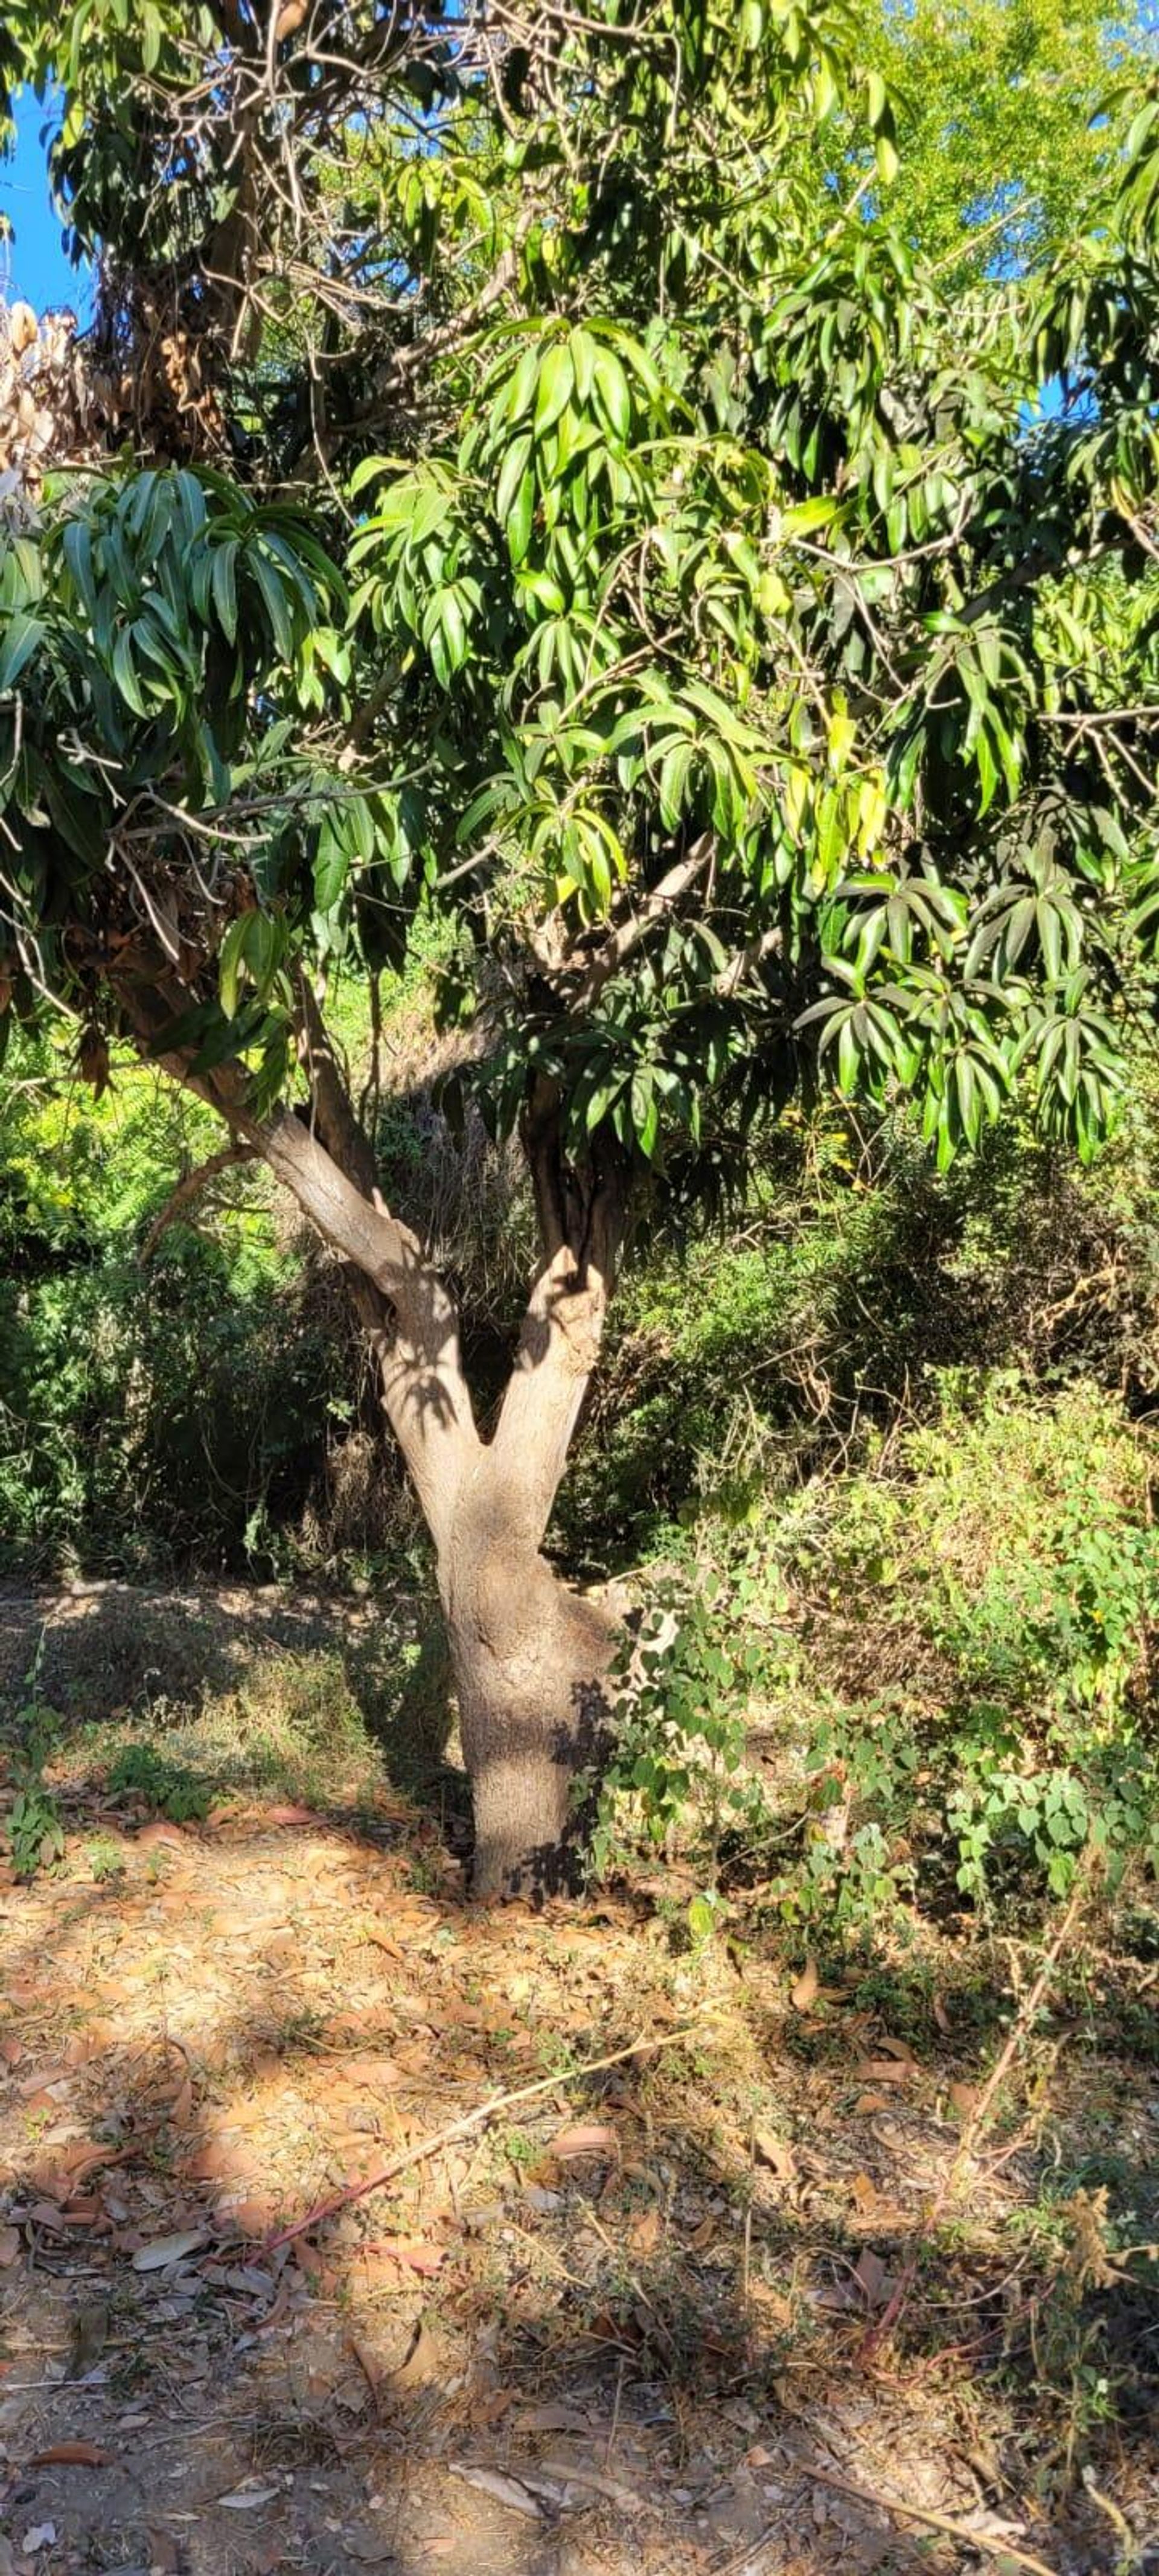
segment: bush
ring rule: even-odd
[[[761,1881],[787,1920],[851,1925],[909,1905],[969,1904],[982,1912],[1066,1893],[1084,1854],[1101,1863],[1112,1892],[1132,1873],[1159,1871],[1159,1749],[1150,1672],[1159,1623],[1159,1538],[1148,1515],[1154,1444],[1102,1390],[1080,1383],[1044,1400],[1009,1373],[944,1372],[937,1383],[937,1413],[891,1440],[872,1440],[859,1470],[818,1476],[784,1500],[701,1519],[695,1548],[716,1570],[707,1592],[658,1573],[632,1667],[597,1849],[602,1860],[650,1838],[702,1865],[706,1850]]]

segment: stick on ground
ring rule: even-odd
[[[807,2473],[809,2477],[861,2502],[875,2505],[889,2514],[903,2517],[956,2540],[973,2551],[991,2555],[1030,2572],[1030,2576],[1055,2576],[1055,2572],[1036,2556],[1021,2550],[1007,2539],[981,2532],[951,2518],[860,2485],[820,2466],[811,2466]]]
[[[301,2218],[264,2241],[263,2250],[267,2255],[305,2234],[385,2186],[403,2172],[487,2126],[495,2118],[517,2106],[639,2056],[655,2053],[704,2031],[694,2022],[654,2038],[642,2037],[581,2067],[558,2070],[525,2086],[497,2094],[439,2130],[411,2143],[372,2175],[322,2201]]]

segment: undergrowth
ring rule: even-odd
[[[625,1660],[618,1735],[593,1846],[594,1866],[607,1870],[655,1847],[682,1856],[708,1887],[759,1878],[786,1922],[853,1927],[919,1909],[993,1917],[1067,1895],[1084,1855],[1095,1859],[1112,1897],[1153,1880],[1159,1868],[1159,1746],[1153,1708],[1152,1665],[1159,1608],[1159,1541],[1149,1509],[1155,1444],[1104,1391],[1083,1381],[1044,1397],[1012,1373],[945,1371],[938,1380],[936,1412],[888,1438],[871,1435],[855,1472],[820,1474],[787,1496],[705,1511],[652,1574],[640,1632]]]

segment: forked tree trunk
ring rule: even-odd
[[[341,1103],[327,1101],[315,1137],[285,1113],[260,1133],[259,1149],[331,1237],[354,1255],[354,1295],[378,1358],[383,1405],[413,1478],[434,1543],[474,1808],[474,1889],[484,1897],[561,1892],[577,1881],[585,1817],[576,1797],[577,1773],[597,1773],[607,1740],[616,1624],[598,1605],[570,1591],[542,1557],[542,1542],[601,1338],[618,1236],[620,1205],[615,1184],[593,1185],[567,1236],[548,1210],[545,1262],[529,1299],[510,1380],[492,1440],[480,1439],[462,1367],[456,1308],[413,1237],[386,1213],[372,1185],[360,1136],[343,1131]]]
[[[540,1551],[601,1336],[622,1224],[622,1186],[614,1167],[577,1176],[562,1160],[551,1094],[525,1132],[544,1250],[494,1437],[481,1440],[462,1364],[456,1305],[414,1234],[387,1210],[378,1191],[375,1160],[307,984],[301,984],[302,1056],[312,1093],[309,1120],[283,1109],[257,1119],[239,1069],[229,1065],[197,1077],[184,1057],[164,1052],[165,1024],[177,1020],[189,996],[164,972],[124,989],[125,1012],[154,1057],[213,1104],[241,1142],[260,1155],[347,1264],[354,1300],[378,1367],[383,1407],[407,1463],[435,1548],[475,1814],[475,1889],[485,1897],[553,1892],[575,1884],[583,1820],[575,1796],[577,1773],[598,1770],[611,1711],[610,1674],[617,1634],[611,1615],[565,1587]]]

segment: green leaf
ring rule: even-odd
[[[45,632],[43,622],[24,611],[17,611],[7,624],[0,639],[0,697],[10,694],[21,674],[44,638]]]
[[[523,480],[532,450],[532,440],[529,433],[513,440],[504,459],[496,491],[496,514],[501,524],[507,524],[519,487]]]
[[[567,405],[574,387],[574,367],[570,348],[565,344],[555,343],[548,351],[539,372],[534,418],[535,437],[542,439]]]
[[[234,1018],[237,1008],[240,974],[249,914],[243,914],[230,923],[223,940],[219,954],[219,992],[222,1009],[230,1021]]]
[[[660,814],[662,823],[670,832],[676,828],[685,804],[689,777],[695,756],[694,746],[686,741],[678,741],[667,753],[662,764],[660,776]]]
[[[593,391],[596,408],[610,434],[622,446],[627,440],[631,424],[631,400],[627,377],[619,360],[607,346],[600,345],[596,352],[593,370]]]
[[[337,833],[333,819],[328,817],[323,824],[314,871],[314,902],[319,915],[327,916],[336,909],[344,892],[349,871],[349,856]]]
[[[282,660],[288,664],[294,659],[295,640],[290,587],[284,575],[258,545],[249,551],[249,561],[263,598],[275,647]]]
[[[534,475],[530,468],[523,474],[508,520],[506,532],[511,563],[516,567],[523,562],[529,548],[536,498],[536,485]]]
[[[142,718],[148,714],[148,708],[134,664],[129,631],[123,627],[114,636],[112,657],[114,678],[122,697],[133,712]]]
[[[212,594],[218,621],[227,639],[231,644],[236,641],[238,624],[236,573],[238,542],[235,538],[229,538],[214,549],[212,565]]]

